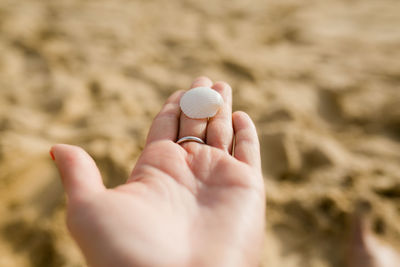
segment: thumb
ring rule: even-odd
[[[69,199],[83,198],[92,193],[99,192],[105,189],[100,173],[93,159],[80,147],[62,144],[58,144],[51,148],[50,153],[56,164],[60,173],[64,189]]]

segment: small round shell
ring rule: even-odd
[[[197,119],[211,118],[211,117],[215,116],[219,109],[223,104],[223,100],[221,95],[216,91],[210,88],[206,87],[198,87],[190,90],[185,93],[182,97],[180,101],[180,106],[184,114],[190,118]]]

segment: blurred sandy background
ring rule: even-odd
[[[344,266],[351,217],[356,202],[370,203],[372,209],[370,215],[373,231],[381,238],[396,248],[400,244],[400,1],[394,0],[268,0],[241,1],[185,0],[113,0],[57,0],[0,0],[0,267],[85,266],[83,259],[67,233],[64,221],[65,201],[59,179],[48,152],[51,145],[59,142],[81,145],[95,158],[109,187],[125,181],[142,148],[147,131],[153,117],[169,94],[178,89],[187,89],[194,77],[204,75],[231,83],[234,89],[234,109],[247,111],[257,123],[262,145],[264,174],[267,179],[268,204],[266,237],[267,241],[262,266],[283,267],[306,266],[313,267]]]

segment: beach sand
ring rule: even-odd
[[[85,266],[84,261],[65,226],[65,199],[58,175],[48,152],[51,145],[59,142],[80,145],[94,157],[100,168],[107,186],[112,187],[126,180],[143,146],[149,125],[165,100],[174,90],[187,89],[195,76],[206,75],[215,81],[224,79],[233,86],[234,109],[247,111],[257,124],[262,147],[263,167],[267,191],[267,215],[266,242],[261,266],[298,267],[344,267],[348,244],[351,218],[357,203],[365,203],[371,207],[368,217],[377,236],[395,248],[400,246],[400,2],[395,0],[263,1],[212,1],[98,0],[94,1],[62,0],[56,1],[0,0],[0,267]]]

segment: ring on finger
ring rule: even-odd
[[[181,144],[185,142],[189,142],[191,141],[196,142],[201,144],[205,144],[205,142],[201,139],[197,137],[193,136],[187,136],[182,138],[181,138],[175,143],[180,144]]]

